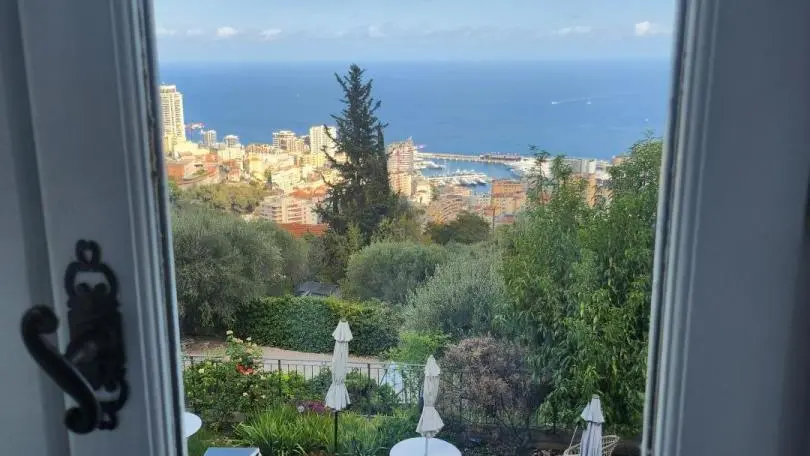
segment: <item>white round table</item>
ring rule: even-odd
[[[390,452],[390,456],[423,456],[425,452],[426,439],[422,436],[417,438],[412,438],[401,441],[391,448]],[[429,438],[427,444],[428,456],[461,456],[460,450],[450,443],[440,439],[434,438]]]
[[[182,426],[183,434],[184,438],[188,438],[195,433],[201,428],[202,424],[200,417],[196,415],[189,412],[184,412],[183,417]]]

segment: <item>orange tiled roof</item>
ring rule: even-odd
[[[323,236],[329,226],[326,224],[312,224],[290,223],[283,223],[278,225],[286,231],[292,234],[294,237],[299,238],[308,233],[312,234],[315,236]]]
[[[298,188],[291,192],[290,195],[296,198],[307,199],[325,196],[327,192],[326,186],[319,186],[314,189]]]

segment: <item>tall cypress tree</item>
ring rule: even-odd
[[[353,63],[345,76],[334,74],[343,91],[342,102],[345,106],[340,114],[332,116],[336,123],[336,138],[330,138],[336,142],[338,157],[326,155],[333,169],[337,170],[342,178],[337,182],[329,183],[329,192],[324,202],[318,207],[318,212],[333,234],[344,236],[354,227],[359,232],[361,245],[367,244],[384,218],[396,210],[397,200],[390,187],[387,164],[387,154],[384,142],[383,130],[386,126],[375,115],[381,103],[372,96],[372,80],[364,81],[364,70]]]

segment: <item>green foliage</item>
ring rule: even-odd
[[[538,378],[550,378],[554,388],[541,409],[548,420],[572,424],[592,394],[600,394],[607,425],[617,432],[635,436],[641,429],[645,382],[655,218],[662,142],[648,137],[634,145],[625,161],[611,169],[610,200],[598,202],[592,209],[586,206],[582,199],[583,184],[573,177],[560,158],[553,160],[550,176],[542,176],[537,184],[543,197],[534,200],[534,205],[506,236],[503,273],[514,304],[510,320],[521,341],[529,347],[532,370]]]
[[[206,425],[215,430],[221,430],[238,420],[240,415],[247,415],[282,403],[310,398],[310,390],[303,376],[296,373],[265,372],[261,363],[260,350],[255,344],[229,335],[226,356],[223,360],[207,360],[189,365],[184,370],[183,375],[186,398],[186,408],[198,414]]]
[[[328,260],[326,254],[325,237],[316,236],[310,233],[306,233],[301,239],[306,245],[307,258],[306,259],[306,269],[309,275],[305,278],[323,282],[332,282],[328,275]]]
[[[252,222],[257,230],[270,236],[279,249],[283,262],[281,270],[283,275],[284,286],[284,290],[288,292],[292,291],[294,286],[303,282],[310,277],[309,264],[309,245],[306,240],[297,238],[274,223],[263,219],[259,219]]]
[[[241,445],[258,447],[264,456],[317,455],[331,454],[333,447],[333,415],[307,412],[298,412],[294,407],[277,407],[260,414],[247,423],[241,424],[236,431]],[[401,440],[415,436],[414,429],[419,417],[409,410],[398,412],[390,416],[381,416],[367,418],[351,412],[341,412],[339,417],[338,454],[342,456],[387,456],[391,447]]]
[[[344,295],[363,300],[375,298],[394,304],[404,304],[409,293],[433,274],[436,267],[446,259],[445,251],[440,246],[417,244],[410,242],[380,242],[369,245],[350,257],[342,290]]]
[[[349,322],[354,339],[350,342],[350,352],[359,355],[377,355],[386,351],[397,344],[397,331],[401,324],[401,317],[388,306],[378,300],[370,300],[358,303],[342,300],[332,300],[332,307],[339,317]]]
[[[455,242],[465,244],[471,244],[483,241],[489,239],[490,229],[490,224],[483,218],[477,214],[468,212],[462,212],[456,219],[446,224],[441,224],[429,223],[426,229],[426,234],[435,242],[441,244],[446,244],[450,242]]]
[[[422,232],[422,225],[421,221],[424,215],[424,210],[420,208],[410,205],[407,201],[401,199],[399,203],[400,205],[400,210],[396,211],[393,216],[387,216],[383,218],[376,232],[372,238],[372,242],[380,242],[385,241],[402,242],[407,241],[421,243],[425,241],[425,237]]]
[[[283,259],[273,236],[252,223],[245,222],[241,218],[197,205],[177,205],[172,212],[172,218],[177,297],[179,309],[181,331],[187,335],[216,333],[233,324],[236,313],[250,300],[282,292],[284,288],[282,272]]]
[[[336,123],[337,134],[335,139],[338,152],[345,154],[345,160],[339,160],[327,155],[333,169],[339,172],[342,179],[329,185],[329,192],[319,211],[322,218],[336,234],[345,235],[353,225],[358,229],[362,245],[367,244],[378,228],[383,218],[392,215],[392,209],[397,206],[398,198],[392,192],[389,184],[386,152],[383,135],[384,124],[377,118],[376,112],[381,103],[372,96],[372,80],[364,81],[363,70],[353,63],[345,76],[334,75],[343,91],[342,101],[345,105],[340,115],[333,116]]]
[[[405,328],[415,331],[447,334],[454,340],[472,336],[499,333],[493,323],[506,305],[507,297],[504,283],[499,271],[501,261],[500,252],[489,246],[475,246],[451,256],[450,260],[438,266],[434,275],[410,294],[404,316]]]
[[[345,382],[351,402],[348,410],[363,415],[390,415],[396,410],[399,400],[393,388],[387,384],[380,384],[374,379],[370,378],[363,372],[352,371],[347,374]],[[324,398],[331,384],[331,373],[329,369],[324,369],[307,382],[313,397]]]
[[[264,345],[306,352],[327,353],[332,351],[334,347],[333,331],[340,319],[348,321],[354,337],[349,346],[350,353],[360,355],[375,355],[385,351],[396,344],[396,336],[399,320],[388,307],[377,301],[355,302],[332,298],[300,297],[284,297],[259,299],[250,302],[240,314],[235,329],[239,335],[253,334],[256,341]]]
[[[209,447],[223,447],[234,446],[232,441],[227,437],[208,429],[207,427],[203,426],[199,431],[187,439],[187,448],[188,456],[203,456]]]
[[[415,331],[405,330],[400,333],[398,345],[386,354],[386,358],[400,363],[413,364],[424,364],[430,355],[438,357],[442,354],[449,341],[449,337],[441,333],[422,333]]]
[[[264,197],[268,195],[267,189],[260,186],[256,186],[247,184],[231,183],[223,183],[219,184],[203,185],[194,187],[184,191],[179,194],[180,200],[199,203],[211,208],[241,214],[252,213],[261,202]]]
[[[349,456],[376,456],[384,453],[386,449],[381,439],[382,435],[379,431],[379,423],[377,422],[355,414],[347,414],[340,417],[338,438],[340,442],[338,449],[338,454]]]
[[[403,389],[402,393],[405,398],[417,398],[421,390],[424,377],[424,364],[430,355],[440,357],[449,342],[449,336],[439,333],[421,333],[414,331],[404,330],[400,332],[399,344],[384,355],[388,359],[396,362],[397,370],[401,377]]]
[[[287,456],[298,455],[303,456],[328,450],[331,446],[332,420],[330,415],[307,412],[299,413],[294,407],[288,406],[275,407],[255,416],[252,420],[246,423],[239,424],[236,429],[236,435],[244,446],[259,447],[262,454],[266,456]]]
[[[321,276],[329,282],[337,283],[345,277],[346,269],[347,265],[352,254],[360,250],[364,244],[360,230],[356,225],[350,225],[345,233],[340,233],[330,227],[325,234],[320,245],[322,247],[321,256],[318,260],[320,263]]]
[[[175,181],[170,178],[167,183],[168,194],[168,198],[170,203],[175,203],[180,197],[182,193],[181,189],[179,187]]]

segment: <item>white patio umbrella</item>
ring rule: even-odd
[[[348,343],[353,337],[349,325],[346,321],[340,321],[333,333],[335,344],[332,363],[332,382],[326,395],[325,401],[325,405],[334,410],[334,444],[335,454],[337,454],[337,444],[338,412],[344,409],[351,403],[345,383],[349,351],[348,347]]]
[[[601,408],[601,403],[598,395],[593,395],[591,400],[581,414],[582,419],[586,421],[586,427],[581,437],[580,452],[580,456],[601,456],[603,448],[602,445],[602,426],[604,422],[604,417]]]
[[[438,395],[440,369],[432,354],[428,359],[425,368],[425,376],[423,388],[423,409],[416,431],[425,438],[425,455],[428,455],[428,446],[430,438],[434,437],[443,427],[444,424],[440,416],[435,407]]]

